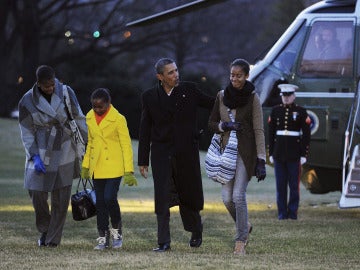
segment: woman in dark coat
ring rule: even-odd
[[[188,82],[179,82],[179,74],[176,64],[173,60],[165,58],[159,60],[155,66],[159,84],[143,93],[142,98],[142,113],[140,127],[138,162],[141,174],[146,178],[148,170],[150,153],[151,150],[151,163],[154,181],[155,197],[155,212],[157,216],[158,228],[158,247],[154,251],[164,251],[170,249],[170,232],[169,227],[170,213],[169,208],[178,204],[185,231],[193,232],[189,244],[192,247],[200,247],[202,240],[202,228],[200,212],[203,208],[204,202],[199,157],[199,131],[197,125],[197,112],[198,106],[211,109],[215,99],[202,93],[195,84]]]

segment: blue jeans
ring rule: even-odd
[[[248,213],[246,197],[246,192],[249,180],[244,163],[240,156],[238,156],[235,177],[235,179],[224,185],[222,185],[222,199],[225,206],[235,222],[236,230],[236,234],[235,241],[240,241],[245,242],[248,237]]]
[[[109,216],[111,220],[112,227],[119,230],[119,234],[122,234],[122,227],[121,214],[120,207],[118,202],[117,195],[122,177],[106,179],[93,179],[94,187],[96,195],[97,222],[97,227],[99,232],[104,232],[109,230]]]

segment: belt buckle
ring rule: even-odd
[[[289,134],[289,131],[287,130],[285,130],[284,134],[287,135]]]

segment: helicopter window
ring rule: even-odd
[[[271,86],[269,95],[268,95],[262,105],[266,107],[271,107],[278,104],[282,102],[278,85],[282,83],[286,83],[289,81],[285,77],[290,74],[293,68],[295,61],[297,55],[300,50],[302,42],[301,42],[304,38],[306,29],[304,22],[300,27],[296,33],[292,38],[280,52],[277,56],[272,63],[272,66],[276,68],[281,72],[281,76],[277,76],[271,79],[271,82],[268,82]],[[263,98],[265,92],[263,91],[261,98]]]
[[[286,74],[289,75],[293,67],[295,60],[296,55],[300,48],[302,43],[300,41],[304,39],[305,31],[305,27],[304,24],[298,32],[286,46],[282,52],[276,57],[273,63],[274,66],[279,69]]]
[[[306,77],[312,77],[316,76],[325,77],[345,77],[352,76],[353,72],[353,63],[354,25],[352,21],[345,22],[343,21],[332,22],[324,21],[318,21],[313,24],[309,38],[307,41],[302,59],[300,61],[300,74]]]

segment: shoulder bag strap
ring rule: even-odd
[[[67,87],[66,85],[63,85],[63,92],[65,108],[67,113],[70,120],[73,120],[74,119],[72,114],[71,109],[70,99]]]
[[[224,105],[227,109],[229,116],[230,119],[233,123],[235,120],[235,119],[232,113],[230,108],[229,108]],[[220,98],[219,107],[221,103],[224,103],[222,102],[224,95],[224,90],[220,90],[221,94],[220,93]]]
[[[229,114],[229,118],[230,118],[232,122],[235,122],[235,120],[230,108],[227,108],[228,114]]]

